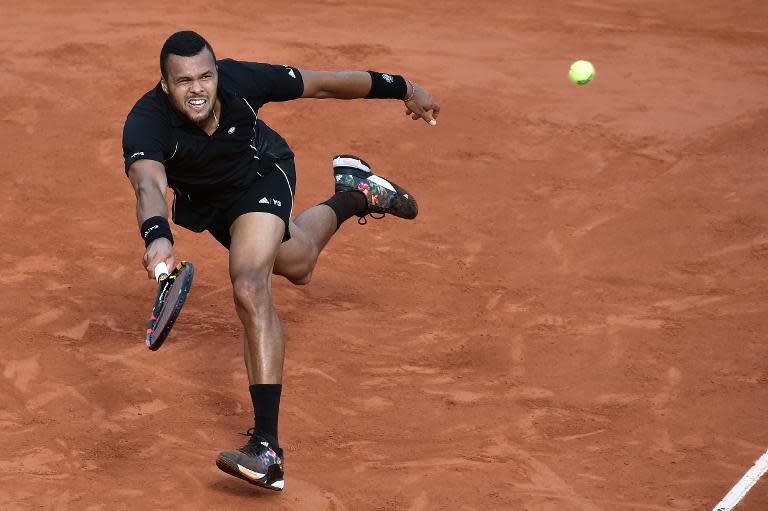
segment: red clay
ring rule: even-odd
[[[661,511],[710,509],[767,448],[768,229],[765,133],[768,127],[766,2],[672,1],[420,2],[190,2],[167,5],[154,2],[30,2],[5,6],[0,23],[1,98],[0,302],[3,352],[0,371],[0,509],[113,510],[155,509]],[[299,101],[265,106],[261,114],[295,148],[299,174],[298,207],[319,203],[331,192],[330,156],[355,152],[418,196],[421,214],[413,223],[395,219],[345,226],[323,255],[312,284],[302,289],[276,279],[274,296],[289,339],[280,433],[288,455],[285,494],[261,491],[218,471],[214,464],[217,451],[241,444],[251,420],[239,325],[232,309],[224,250],[210,238],[176,229],[178,255],[196,262],[196,284],[169,341],[155,354],[145,348],[142,335],[154,288],[140,264],[143,246],[136,230],[132,189],[123,175],[120,138],[124,117],[137,98],[157,82],[159,47],[171,31],[197,29],[211,41],[218,55],[323,69],[376,69],[402,73],[425,86],[444,106],[437,129],[406,119],[398,102]],[[566,80],[568,64],[585,57],[598,67],[595,82],[579,89]],[[768,481],[761,482],[738,510],[768,510]]]

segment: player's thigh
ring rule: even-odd
[[[230,228],[231,241],[230,246],[230,276],[234,283],[239,278],[252,278],[259,276],[266,278],[270,275],[285,232],[285,222],[279,217],[271,213],[259,212],[250,212],[239,216],[235,219]]]

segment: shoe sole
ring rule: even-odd
[[[283,491],[284,487],[284,480],[280,479],[271,483],[266,482],[270,479],[270,472],[273,472],[271,467],[265,476],[259,479],[254,479],[241,472],[241,471],[237,463],[223,456],[219,456],[217,459],[216,464],[219,469],[228,474],[246,481],[254,485],[277,492]],[[274,486],[272,485],[279,482],[280,486]]]
[[[332,161],[332,165],[334,168],[339,167],[349,167],[361,170],[368,173],[372,173],[370,165],[363,159],[357,156],[349,154],[341,154],[333,157]]]

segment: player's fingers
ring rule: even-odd
[[[412,112],[411,118],[414,120],[422,119],[426,122],[431,125],[436,125],[436,121],[430,113],[429,111],[435,103],[431,102],[429,107],[425,108],[418,104],[414,104],[413,106],[409,106],[413,113]]]
[[[149,261],[149,257],[146,251],[142,259],[142,264],[147,272],[148,278],[153,278],[153,272],[150,266]]]
[[[432,108],[432,114],[435,120],[437,120],[438,117],[440,112],[440,107],[439,103],[435,102],[434,101]]]
[[[407,115],[411,115],[413,112],[410,108],[406,107],[405,109],[405,113],[406,117]]]
[[[437,122],[434,118],[432,114],[429,110],[430,109],[426,109],[421,116],[421,118],[431,126],[435,126]]]
[[[149,280],[150,279],[155,279],[155,269],[157,266],[161,261],[155,257],[150,261],[150,263],[147,268],[147,272]]]
[[[152,254],[148,259],[147,271],[150,279],[156,279],[156,269],[159,264],[166,262],[167,254],[160,251],[154,250]]]

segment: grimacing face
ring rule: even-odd
[[[186,57],[173,54],[169,55],[166,62],[166,71],[167,77],[161,77],[161,85],[163,90],[168,96],[172,106],[180,113],[203,129],[211,119],[216,99],[218,80],[218,75],[215,61],[210,51],[205,46],[197,55]]]

